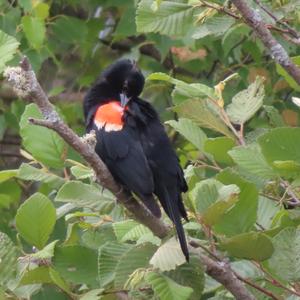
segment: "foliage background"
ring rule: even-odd
[[[228,259],[237,273],[280,299],[296,299],[300,296],[299,281],[300,258],[299,205],[300,146],[299,109],[295,104],[300,87],[280,66],[276,65],[252,30],[244,24],[230,1],[169,1],[91,0],[45,1],[31,0],[9,1],[1,0],[0,5],[0,72],[8,65],[16,65],[23,54],[28,56],[41,84],[66,122],[81,136],[84,132],[81,104],[84,93],[104,67],[119,58],[124,57],[135,59],[148,79],[142,96],[154,104],[160,113],[179,156],[189,184],[189,191],[184,197],[191,221],[184,225],[188,235],[213,255]],[[113,299],[123,297],[134,299],[232,299],[231,294],[218,283],[206,275],[197,256],[192,256],[190,264],[185,265],[176,241],[172,237],[162,241],[151,233],[149,229],[134,221],[114,200],[114,196],[94,183],[92,172],[75,152],[67,146],[61,138],[49,130],[27,124],[28,117],[41,117],[37,107],[17,98],[3,77],[0,89],[0,239],[0,299]],[[296,30],[299,26],[299,1],[266,1],[262,3],[280,20],[286,20]],[[299,46],[288,41],[282,31],[274,30],[283,27],[252,1],[247,2],[260,12],[265,22],[273,28],[273,33],[296,63],[300,64]],[[249,286],[257,299],[270,299],[264,294]],[[224,6],[238,18],[233,18],[219,11]]]

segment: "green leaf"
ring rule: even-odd
[[[242,23],[237,23],[239,24],[235,25],[225,32],[225,33],[222,39],[222,48],[224,52],[224,57],[227,57],[229,53],[233,50],[235,45],[236,45],[246,37],[248,37],[248,35],[250,31],[250,29],[246,24]]]
[[[21,21],[25,35],[30,45],[35,49],[39,49],[42,47],[45,37],[45,25],[42,19],[26,15],[27,16],[23,16]]]
[[[227,106],[226,111],[231,121],[235,124],[243,124],[251,118],[260,108],[262,106],[265,93],[264,92],[263,77],[257,77],[255,81],[245,90],[241,91],[232,98],[232,103]]]
[[[151,272],[146,275],[146,281],[150,284],[151,284],[155,294],[159,299],[170,300],[188,300],[193,292],[192,288],[180,285],[165,275],[153,272]]]
[[[257,223],[263,227],[265,229],[270,229],[272,224],[272,221],[275,215],[281,210],[278,204],[274,201],[260,195],[259,199],[257,215]]]
[[[37,3],[34,7],[34,12],[36,17],[42,20],[46,19],[49,15],[49,8],[50,8],[48,4],[41,2],[39,3]]]
[[[206,179],[206,180],[199,181],[191,192],[191,198],[196,211],[202,214],[206,212],[209,207],[218,201],[222,201],[226,200],[234,195],[239,193],[239,188],[235,185],[229,185],[225,186],[220,182],[214,179]]]
[[[151,232],[147,227],[132,220],[124,220],[126,221],[117,222],[113,224],[113,228],[118,241],[122,242],[131,241],[136,241],[142,237],[144,235],[151,233]]]
[[[300,86],[295,80],[281,65],[277,64],[276,65],[276,70],[279,75],[281,75],[294,90],[299,92],[300,90]],[[300,65],[300,56],[296,56],[291,58],[292,62],[298,66]]]
[[[192,288],[193,292],[189,299],[192,300],[198,300],[204,288],[205,276],[202,264],[200,258],[192,254],[188,263],[184,263],[183,265],[179,266],[174,270],[167,272],[166,275],[178,283],[184,286],[188,286]]]
[[[226,164],[227,165],[232,165],[233,163],[232,158],[228,155],[228,151],[232,149],[236,144],[234,140],[232,138],[224,137],[218,137],[216,138],[211,138],[206,140],[204,146],[204,150],[209,153],[213,155],[214,158],[217,162]]]
[[[115,269],[121,256],[131,248],[131,246],[127,244],[123,244],[115,242],[108,242],[101,248],[99,248],[98,257],[98,275],[100,286],[103,287],[109,284],[114,280],[116,273]]]
[[[84,179],[89,178],[93,176],[95,176],[94,175],[93,171],[89,168],[84,166],[72,166],[70,170],[73,176],[77,179]]]
[[[41,266],[34,269],[26,271],[22,276],[19,282],[19,285],[38,284],[42,283],[40,284],[50,283],[55,284],[59,287],[64,291],[71,294],[70,288],[69,287],[56,271],[52,268],[48,266]]]
[[[262,136],[257,139],[261,147],[262,152],[265,158],[269,163],[269,164],[273,166],[274,161],[294,161],[300,164],[300,128],[292,128],[285,127],[281,128],[276,128],[271,130]]]
[[[51,268],[49,270],[49,274],[53,282],[62,290],[69,294],[72,294],[71,290],[69,286],[64,280],[61,276],[55,269]]]
[[[21,118],[20,125],[20,134],[22,138],[22,143],[26,150],[30,152],[34,158],[51,167],[56,168],[61,168],[64,163],[63,156],[65,148],[65,144],[61,137],[60,137],[53,131],[49,129],[39,126],[32,125],[28,123],[28,118],[33,117],[39,119],[43,118],[41,113],[38,108],[35,104],[28,104]]]
[[[257,144],[253,144],[248,146],[242,146],[236,147],[229,151],[229,155],[233,158],[234,162],[238,165],[241,170],[254,176],[258,176],[261,180],[268,180],[278,176],[277,175],[267,162],[265,158],[261,152],[260,148]]]
[[[138,245],[130,249],[121,256],[118,263],[116,267],[115,284],[114,283],[115,288],[122,288],[127,281],[129,277],[136,269],[140,268],[144,268],[149,265],[149,261],[156,249],[155,245],[148,243],[144,244]]]
[[[183,254],[178,241],[175,237],[173,237],[170,239],[157,249],[150,261],[150,263],[154,268],[158,268],[162,271],[167,271],[172,270],[186,262],[185,256]]]
[[[58,40],[60,40],[65,43],[82,43],[86,41],[86,37],[88,32],[88,28],[87,27],[86,22],[78,18],[63,15],[56,20],[52,26],[52,29],[55,36]]]
[[[88,248],[81,246],[77,246],[57,247],[56,246],[55,255],[53,259],[53,263],[55,268],[63,278],[73,283],[82,284],[86,284],[96,288],[97,284],[97,256],[96,252]]]
[[[97,230],[88,230],[84,232],[81,236],[82,244],[92,249],[98,250],[100,246],[101,247],[107,242],[117,241],[116,240],[116,238],[111,223],[106,223],[108,224],[104,224],[97,228]]]
[[[106,205],[111,204],[114,200],[112,195],[109,191],[105,190],[101,193],[100,189],[92,185],[87,184],[77,181],[69,181],[64,184],[60,189],[57,194],[55,201],[60,202],[67,202],[75,204],[79,207],[86,207],[93,206],[97,205],[103,208]]]
[[[9,280],[15,278],[16,274],[18,253],[19,252],[17,248],[10,239],[5,233],[0,232],[0,286],[4,286]]]
[[[200,39],[205,37],[209,35],[220,36],[224,35],[228,30],[235,22],[236,21],[232,18],[227,16],[214,16],[205,21],[203,24],[199,25],[195,31],[192,36],[195,39]]]
[[[50,172],[49,170],[41,169],[36,168],[26,163],[22,163],[18,171],[17,177],[24,180],[37,181],[38,181],[44,182],[55,188],[60,187],[65,181],[63,178],[56,175]]]
[[[190,120],[188,119],[181,118],[177,121],[173,120],[171,120],[165,123],[171,126],[182,135],[202,152],[204,152],[204,144],[207,139],[207,138],[206,134],[202,131],[200,127],[199,127]]]
[[[2,170],[4,171],[0,171],[0,183],[5,181],[16,176],[18,174],[18,170]]]
[[[47,245],[41,250],[34,253],[30,255],[30,257],[40,259],[45,259],[52,258],[54,256],[54,252],[56,244],[57,244],[58,240],[56,240]]]
[[[190,119],[197,124],[202,127],[202,126],[213,130],[221,133],[231,138],[233,136],[225,124],[220,118],[216,112],[209,108],[208,100],[204,99],[199,100],[198,98],[194,100],[189,100],[185,101],[181,104],[174,107],[173,110],[178,113],[180,117],[182,117]]]
[[[234,206],[234,207],[225,213],[222,218],[214,228],[216,232],[224,233],[226,235],[230,236],[249,231],[253,226],[255,222],[257,217],[258,197],[258,192],[255,185],[244,179],[237,174],[228,169],[221,172],[217,175],[217,179],[224,184],[234,184],[238,186],[240,190],[239,200]]]
[[[273,253],[274,249],[271,241],[269,237],[262,233],[254,232],[246,233],[234,236],[228,239],[222,240],[220,245],[222,249],[228,251],[230,255],[239,258],[243,258],[251,260],[259,261],[263,261],[271,257]]]
[[[288,175],[294,173],[299,174],[300,172],[300,163],[297,162],[292,160],[287,160],[283,161],[278,160],[274,161],[272,165],[273,165],[275,169],[282,171],[286,171]]]
[[[296,282],[300,280],[300,228],[295,228],[287,227],[281,231],[275,236],[272,239],[273,244],[275,250],[272,256],[268,261],[270,269],[279,277],[289,282]]]
[[[189,84],[183,81],[174,78],[167,74],[159,72],[155,73],[153,73],[148,76],[146,80],[158,80],[168,82],[175,85],[175,89],[174,93],[183,97],[187,99],[196,98],[204,98],[208,97],[214,99],[216,96],[213,88],[210,87],[206,85],[198,83],[195,83]],[[180,102],[175,102],[175,104],[180,104]]]
[[[49,267],[47,266],[41,266],[34,269],[28,271],[24,273],[20,280],[19,285],[37,284],[42,283],[52,283],[52,280],[49,274]]]
[[[222,219],[223,215],[227,212],[237,203],[238,199],[238,194],[239,190],[235,187],[231,190],[230,188],[231,194],[225,199],[223,199],[218,201],[213,204],[203,213],[202,218],[203,222],[208,225],[211,226],[216,224]]]
[[[38,249],[42,249],[45,245],[49,237],[53,230],[56,220],[56,212],[55,208],[50,200],[44,195],[39,193],[35,193],[22,204],[19,208],[17,212],[16,219],[16,226],[18,231],[23,238],[30,244],[36,246]]]
[[[13,57],[16,52],[19,45],[19,42],[13,37],[0,30],[0,74],[2,73],[5,67],[6,63],[10,61]]]
[[[152,7],[153,1],[151,0],[141,0],[138,6],[136,19],[137,31],[140,32],[158,32],[162,34],[179,36],[185,34],[191,24],[191,19],[193,18],[194,8],[193,6],[187,4],[168,1],[163,1],[156,11],[153,11]]]
[[[93,289],[95,290],[91,290],[86,293],[80,297],[80,300],[100,300],[102,298],[101,295],[103,293],[104,289]]]
[[[277,109],[275,107],[267,105],[264,105],[263,107],[266,112],[269,119],[270,123],[273,127],[283,127],[286,125],[281,115]]]

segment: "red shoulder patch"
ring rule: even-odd
[[[95,114],[94,118],[94,122],[98,129],[105,127],[106,132],[107,131],[117,131],[122,129],[124,125],[123,118],[124,110],[125,110],[121,105],[119,101],[112,100],[111,102],[99,106]]]

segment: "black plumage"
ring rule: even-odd
[[[157,196],[164,210],[175,225],[182,250],[188,261],[189,255],[184,232],[181,221],[181,216],[187,220],[187,214],[182,201],[181,193],[187,191],[187,186],[177,157],[171,145],[163,126],[160,121],[157,113],[151,104],[139,98],[144,85],[144,78],[134,62],[127,60],[120,60],[113,64],[102,73],[100,77],[88,92],[84,100],[84,110],[87,132],[94,129],[96,133],[97,142],[95,150],[108,167],[115,179],[129,191],[135,193],[157,218],[161,215],[160,209],[152,194]],[[104,106],[108,112],[113,108],[112,115],[116,116],[118,110],[122,115],[121,122],[117,117],[112,118],[113,125],[106,113],[104,117]],[[128,102],[126,107],[122,108],[119,103],[125,95]],[[101,123],[97,123],[97,119],[99,115]]]

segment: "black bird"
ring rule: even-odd
[[[137,195],[155,216],[160,217],[162,212],[152,194],[157,196],[164,210],[175,225],[180,244],[187,261],[189,257],[185,235],[181,221],[181,217],[188,220],[186,211],[182,201],[181,193],[187,191],[187,185],[177,157],[155,110],[151,104],[139,98],[144,86],[144,77],[134,62],[126,59],[117,61],[106,69],[87,93],[84,100],[84,112],[86,123],[86,131],[95,130],[97,142],[95,150],[107,166],[116,181],[123,185],[126,190]]]

